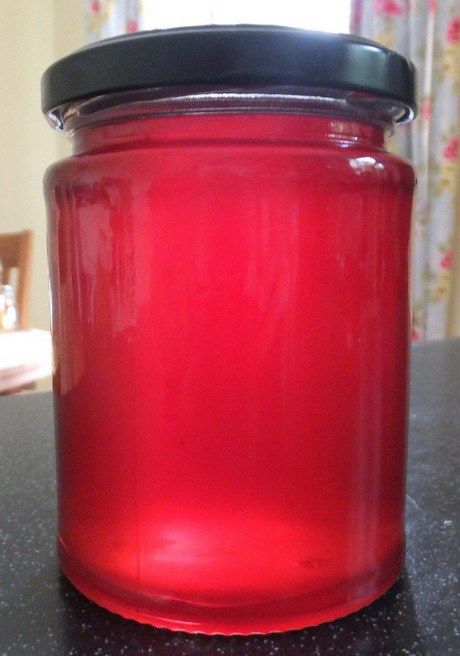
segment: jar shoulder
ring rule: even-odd
[[[116,180],[135,185],[140,177],[155,180],[166,178],[194,178],[214,180],[220,177],[237,181],[243,179],[284,179],[287,184],[301,181],[321,186],[335,184],[379,184],[400,185],[411,190],[415,184],[414,170],[410,162],[381,148],[342,148],[311,144],[264,144],[232,143],[228,144],[205,144],[163,145],[141,144],[128,148],[113,148],[102,152],[76,155],[52,164],[45,173],[44,184],[46,190],[62,185],[73,187],[77,184],[93,184],[97,180],[99,184],[111,184]]]

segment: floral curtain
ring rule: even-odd
[[[91,42],[102,39],[125,33],[131,33],[143,29],[141,25],[142,5],[142,0],[86,0],[86,25],[87,41]]]
[[[351,25],[351,31],[379,42],[411,59],[417,67],[419,117],[412,123],[401,127],[389,142],[392,151],[412,159],[417,171],[418,183],[415,200],[412,247],[412,280],[413,338],[417,340],[446,337],[451,297],[454,252],[453,246],[456,218],[456,191],[458,194],[460,97],[460,0],[354,0]]]

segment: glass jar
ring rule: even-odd
[[[50,167],[44,180],[48,208],[55,367],[54,384],[57,436],[60,564],[71,582],[89,598],[120,615],[160,627],[203,633],[242,634],[295,629],[334,619],[365,606],[392,586],[403,566],[408,334],[408,248],[414,175],[410,165],[385,151],[384,135],[413,114],[413,70],[403,58],[363,39],[283,29],[238,26],[153,32],[115,39],[84,49],[48,71],[44,84],[44,108],[53,123],[69,135],[74,155]],[[154,70],[138,71],[108,88],[98,79],[74,81],[76,97],[56,90],[75,58],[80,68],[118,77],[134,66],[133,45],[171,71],[170,84],[159,83]],[[360,88],[351,74],[359,63],[359,76],[375,54],[381,65]],[[305,79],[291,81],[295,47],[304,55]],[[339,82],[333,77],[337,59],[348,62],[349,78]],[[252,48],[252,78],[237,67]],[[398,75],[407,70],[407,98],[397,91]],[[275,72],[269,84],[260,71],[267,60]],[[194,75],[180,75],[193,58]],[[226,66],[236,77],[231,84],[222,73]],[[237,40],[237,55],[223,57]],[[310,62],[321,45],[323,57]]]

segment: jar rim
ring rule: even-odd
[[[409,119],[406,106],[399,102],[375,95],[330,89],[306,89],[266,87],[244,88],[199,86],[144,89],[105,94],[63,105],[51,111],[46,115],[51,126],[66,133],[70,137],[83,127],[102,125],[139,119],[212,114],[288,114],[325,116],[334,119],[372,124],[390,133],[395,124]]]

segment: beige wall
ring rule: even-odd
[[[47,267],[46,260],[46,223],[42,192],[42,177],[47,166],[65,152],[64,138],[50,129],[40,112],[39,82],[44,69],[55,59],[83,44],[83,24],[80,0],[16,0],[12,2],[0,1],[0,88],[2,92],[2,101],[0,105],[0,179],[0,232],[16,231],[31,227],[35,234],[32,280],[31,324],[36,327],[47,328],[49,323]]]

